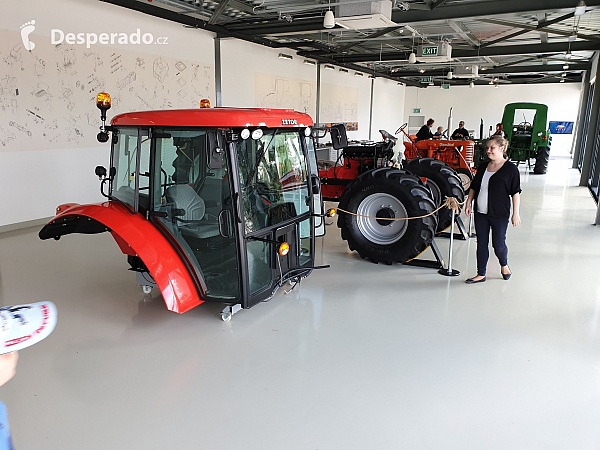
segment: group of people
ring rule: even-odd
[[[508,143],[504,136],[503,123],[498,123],[495,131],[488,140],[486,146],[486,153],[489,160],[484,162],[478,167],[474,178],[470,185],[465,206],[465,213],[469,216],[474,215],[477,240],[477,275],[466,280],[467,284],[486,282],[487,265],[489,257],[489,247],[490,231],[492,238],[492,246],[500,265],[500,272],[503,279],[507,280],[511,277],[512,273],[508,263],[508,248],[506,244],[506,237],[509,221],[515,227],[521,223],[520,214],[520,175],[516,165],[509,161],[507,155]],[[421,128],[417,134],[417,141],[429,139],[440,139],[443,135],[443,127],[439,127],[434,135],[431,130],[435,120],[431,118]],[[464,127],[464,121],[460,121],[459,126],[451,135],[452,140],[469,139],[469,133]]]
[[[431,117],[426,123],[426,124],[421,127],[416,135],[417,141],[432,139],[439,139],[443,138],[444,132],[443,126],[438,126],[436,132],[432,134],[432,128],[435,121]],[[451,136],[451,140],[464,140],[470,137],[469,131],[465,129],[465,121],[460,121],[457,129],[455,129]],[[496,126],[496,131],[490,136],[499,136],[504,137],[503,124],[499,122]]]

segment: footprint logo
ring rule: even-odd
[[[24,46],[26,50],[30,51],[35,48],[35,44],[29,40],[29,36],[35,29],[35,20],[31,20],[31,21],[26,23],[21,26],[21,35]]]

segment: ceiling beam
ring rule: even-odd
[[[445,4],[434,10],[423,10],[411,9],[408,11],[400,11],[394,10],[392,13],[392,21],[399,23],[413,23],[428,21],[455,19],[461,19],[479,17],[487,17],[504,14],[511,14],[545,12],[549,10],[567,11],[573,11],[578,1],[568,0],[530,0],[508,1],[489,0],[491,1],[471,2],[454,2],[450,4]],[[586,0],[587,10],[600,7],[600,0]]]
[[[557,28],[549,28],[550,23],[555,21],[543,22],[536,26],[509,21],[496,19],[481,19],[480,22],[490,23],[500,25],[509,26],[515,28],[520,28],[524,31],[518,33],[522,34],[523,32],[536,31],[544,31],[548,33],[564,36],[571,36],[573,32],[555,29]],[[577,32],[577,38],[592,41],[596,41],[600,42],[600,36],[582,34]],[[573,17],[573,14],[568,14],[568,18]],[[493,43],[486,43],[483,45],[490,45]],[[500,40],[506,39],[505,37]]]
[[[229,1],[231,0],[221,0],[208,22],[210,25],[217,23],[217,21],[228,5]]]
[[[568,42],[558,42],[560,43],[538,44],[532,44],[495,46],[469,50],[457,49],[452,51],[452,58],[474,58],[478,57],[511,56],[547,53],[565,53],[569,47]],[[395,52],[348,54],[333,57],[336,61],[357,63],[358,62],[401,61],[408,58],[408,51],[402,52]],[[570,44],[570,51],[595,51],[600,50],[600,42],[580,41],[575,41]],[[309,52],[300,52],[301,56],[306,57],[315,57]]]
[[[355,46],[359,45],[372,39],[380,37],[397,30],[403,27],[401,26],[390,27],[384,28],[367,36],[366,36],[364,40],[358,40],[349,44],[340,47],[336,50],[339,52],[345,51]]]
[[[537,73],[560,72],[565,72],[561,64],[555,64],[553,65],[538,65],[518,66],[495,68],[490,68],[479,74],[484,77],[487,74],[500,74],[523,73]],[[436,70],[427,70],[423,74],[417,71],[406,72],[402,71],[397,72],[394,74],[403,77],[439,76],[445,76],[449,69],[442,70],[438,69]],[[588,70],[590,68],[589,64],[583,63],[579,63],[577,64],[570,64],[567,72]]]
[[[471,47],[480,47],[481,43],[468,29],[463,23],[455,20],[450,19],[446,21],[454,31],[456,31],[463,39],[469,43]]]

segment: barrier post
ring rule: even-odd
[[[453,245],[454,237],[455,215],[455,211],[456,210],[452,209],[452,218],[450,236],[449,252],[448,263],[448,267],[445,269],[443,268],[438,271],[441,275],[448,276],[456,276],[460,275],[460,271],[452,269],[452,261]]]

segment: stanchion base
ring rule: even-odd
[[[443,268],[439,270],[438,273],[445,276],[456,276],[460,275],[460,271],[454,269],[450,270]]]

